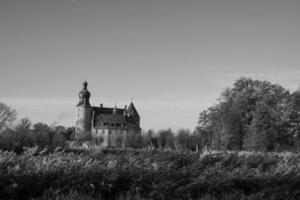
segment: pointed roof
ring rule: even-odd
[[[128,115],[140,117],[133,103],[134,102],[131,102],[127,110],[127,112],[130,114]]]

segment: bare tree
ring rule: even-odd
[[[10,127],[15,120],[16,120],[17,112],[13,109],[5,104],[0,102],[0,132]]]
[[[16,126],[16,129],[20,131],[29,130],[32,125],[32,124],[29,118],[22,118],[18,123]]]

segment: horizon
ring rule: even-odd
[[[141,126],[143,130],[152,129],[156,130],[170,128],[175,131],[181,128],[187,128],[193,131],[201,111],[215,104],[222,91],[227,87],[231,87],[235,80],[243,76],[279,84],[292,92],[300,87],[299,53],[300,49],[300,2],[289,0],[284,2],[268,0],[242,1],[238,0],[188,1],[183,2],[170,0],[160,1],[136,1],[132,0],[92,1],[71,0],[61,1],[45,1],[29,0],[25,2],[1,0],[0,8],[0,101],[17,110],[18,118],[27,117],[35,123],[40,121],[52,125],[75,126],[75,106],[78,102],[78,93],[82,88],[82,83],[86,78],[91,96],[90,101],[92,105],[97,106],[101,103],[108,107],[128,105],[132,99],[141,117]]]

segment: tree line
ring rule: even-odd
[[[75,127],[69,127],[59,126],[51,127],[45,123],[39,122],[34,124],[27,118],[23,118],[16,122],[17,116],[17,112],[13,109],[3,103],[0,103],[0,149],[5,150],[13,151],[20,153],[27,147],[33,147],[37,146],[41,149],[47,149],[52,150],[58,147],[62,147],[63,148],[68,146],[65,142],[74,140]],[[165,129],[155,132],[154,130],[142,131],[142,134],[127,134],[127,147],[132,148],[161,148],[187,150],[197,150],[201,140],[198,135],[193,134],[189,129],[181,129],[176,133],[169,129]]]

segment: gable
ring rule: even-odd
[[[128,108],[127,111],[131,117],[132,116],[140,117],[134,105],[132,104],[134,103],[131,103]]]

